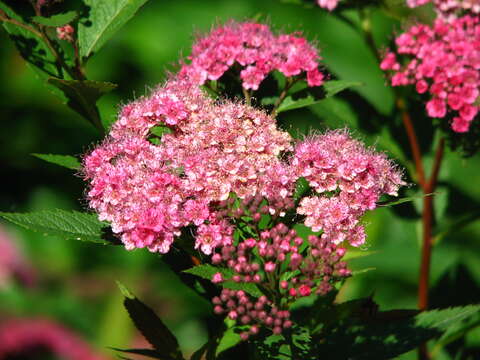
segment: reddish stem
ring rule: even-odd
[[[429,193],[425,191],[426,183],[425,178],[425,174],[421,154],[421,152],[417,136],[414,128],[409,114],[402,99],[397,99],[397,106],[401,112],[402,119],[405,129],[406,130],[412,153],[419,184],[423,190],[425,194]]]
[[[418,294],[418,306],[420,310],[426,310],[428,307],[428,293],[432,243],[432,231],[434,211],[433,206],[433,196],[425,196],[423,200],[423,211],[422,215],[423,237],[422,250]],[[444,146],[445,142],[443,138],[439,142],[436,152],[434,163],[431,175],[424,187],[424,194],[430,194],[434,192],[436,187],[441,164],[443,158]]]
[[[397,105],[401,112],[402,116],[402,120],[406,130],[412,152],[419,184],[423,192],[422,227],[422,243],[421,260],[418,290],[418,308],[425,311],[428,307],[428,296],[431,258],[432,256],[432,231],[434,215],[434,197],[429,195],[434,192],[436,187],[439,173],[443,157],[445,142],[443,138],[439,141],[436,151],[432,171],[428,180],[426,178],[418,139],[409,114],[402,99],[398,99]],[[426,344],[423,344],[419,347],[418,354],[420,360],[428,360],[430,357]]]

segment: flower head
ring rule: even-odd
[[[239,23],[231,22],[214,29],[207,35],[198,39],[194,45],[190,57],[190,64],[185,64],[180,71],[180,76],[183,76],[200,85],[209,80],[217,80],[230,70],[238,71],[241,79],[243,88],[247,89],[258,90],[261,83],[272,71],[278,71],[287,77],[298,76],[306,77],[309,86],[319,86],[323,84],[323,76],[318,70],[320,58],[316,49],[304,38],[296,34],[286,34],[274,35],[267,25],[250,22]]]
[[[479,17],[466,16],[447,22],[438,18],[432,27],[425,25],[414,25],[396,39],[397,53],[389,51],[381,64],[381,68],[391,74],[391,82],[393,86],[415,85],[417,93],[429,95],[429,99],[426,103],[426,113],[433,118],[453,118],[451,126],[455,132],[467,132],[471,123],[475,118],[479,109],[478,103],[480,80],[480,44],[478,40],[480,35],[480,21]],[[407,61],[402,63],[402,57]]]

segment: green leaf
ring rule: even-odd
[[[164,359],[169,360],[175,360],[184,359],[179,347],[177,339],[152,309],[136,298],[127,297],[124,301],[124,305],[135,325],[145,338]]]
[[[293,197],[295,201],[297,201],[303,197],[310,189],[310,187],[309,182],[303,177],[299,177],[301,178],[298,178],[295,185],[295,189]]]
[[[112,348],[113,350],[130,354],[133,354],[140,355],[156,359],[161,359],[159,360],[167,359],[166,357],[156,350],[150,349],[126,349]],[[168,357],[168,359],[174,359],[169,357]]]
[[[477,316],[480,311],[480,305],[469,305],[469,306],[427,311],[414,315],[415,311],[403,310],[397,310],[382,312],[367,312],[362,306],[356,310],[349,305],[350,310],[338,321],[334,322],[332,326],[322,330],[322,333],[317,336],[317,352],[323,354],[332,354],[323,356],[322,359],[355,358],[356,360],[389,359],[414,349],[420,345],[431,339],[440,337],[451,327],[468,320],[473,316]],[[350,344],[346,348],[344,344]]]
[[[374,267],[368,267],[370,268],[359,269],[361,270],[356,270],[352,271],[352,276],[360,275],[361,274],[372,271],[376,270],[376,268]]]
[[[313,88],[309,88],[303,89],[285,98],[278,108],[277,113],[288,111],[313,105],[323,100],[323,99],[331,97],[340,92],[348,88],[362,85],[361,82],[338,80],[327,81],[323,86],[323,93],[315,94]]]
[[[430,193],[428,194],[423,194],[414,196],[406,197],[394,201],[384,202],[378,203],[378,206],[385,207],[389,207],[401,204],[403,203],[412,202],[418,199],[421,199],[428,196],[432,196],[436,194],[437,193]]]
[[[87,80],[65,80],[52,77],[48,79],[48,83],[60,89],[65,95],[67,99],[67,105],[88,120],[95,126],[100,129],[103,129],[96,103],[101,96],[111,91],[117,87],[117,85],[112,83]]]
[[[110,243],[103,239],[103,230],[108,224],[101,222],[97,219],[97,215],[93,214],[56,209],[27,213],[14,213],[0,212],[0,216],[11,222],[28,229],[50,235],[55,235],[63,238],[107,244]]]
[[[160,138],[165,134],[169,134],[173,132],[174,131],[170,128],[166,126],[160,125],[156,125],[158,126],[155,126],[150,129],[150,133]]]
[[[21,55],[28,64],[32,66],[36,73],[42,80],[46,80],[48,76],[63,77],[63,73],[60,67],[57,63],[55,57],[37,30],[32,28],[32,32],[23,27],[4,21],[2,24],[7,33]],[[26,26],[30,26],[30,24],[25,23],[15,12],[2,2],[0,0],[0,10],[3,10],[8,17],[17,21]]]
[[[33,153],[30,155],[32,155],[47,162],[51,163],[74,170],[78,170],[81,168],[81,164],[79,160],[73,156],[67,155],[49,154],[45,154]]]
[[[233,271],[229,269],[216,267],[208,264],[202,264],[183,271],[183,272],[203,278],[212,281],[213,275],[219,272],[221,273],[224,279],[230,279],[233,275]],[[255,297],[263,296],[263,293],[255,284],[251,283],[236,283],[236,282],[227,280],[219,285],[226,288],[234,290],[242,290],[251,295]]]
[[[31,19],[36,23],[41,24],[47,26],[54,27],[58,27],[71,23],[77,17],[77,13],[74,11],[70,11],[65,13],[64,13],[51,16],[52,17],[35,16]]]
[[[242,340],[239,333],[239,328],[237,327],[231,327],[225,331],[221,339],[220,340],[216,349],[216,356],[217,356],[221,353],[235,346],[241,342]]]
[[[134,299],[135,297],[124,284],[117,280],[116,282],[121,292],[124,297],[130,299]]]
[[[80,56],[84,59],[89,58],[93,53],[98,51],[105,43],[112,36],[129,20],[130,20],[139,9],[148,0],[111,0],[107,1],[89,0],[85,0],[85,4],[90,8],[88,19],[83,19],[79,22],[78,31],[78,36],[80,51]]]
[[[326,93],[324,98],[329,98],[346,89],[357,86],[362,86],[363,84],[362,82],[354,81],[337,80],[333,80],[324,83],[323,87]]]

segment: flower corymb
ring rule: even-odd
[[[287,77],[300,76],[306,78],[309,86],[319,86],[323,84],[323,75],[319,70],[319,58],[318,52],[306,39],[296,34],[286,34],[274,35],[267,25],[247,22],[243,23],[232,22],[214,29],[206,36],[199,38],[194,45],[190,59],[191,63],[183,66],[179,74],[187,76],[198,84],[203,84],[208,80],[218,80],[229,70],[239,72],[243,88],[247,89],[258,90],[261,83],[268,75],[275,70],[280,72]]]
[[[480,79],[480,44],[478,40],[480,35],[480,21],[478,17],[466,16],[447,22],[438,18],[432,27],[425,25],[415,25],[396,38],[397,53],[388,51],[380,67],[391,74],[391,82],[393,86],[415,85],[417,93],[428,94],[430,99],[426,102],[426,111],[431,118],[451,118],[451,127],[456,132],[467,132],[479,109],[478,102]],[[402,58],[406,58],[406,62],[402,62]]]

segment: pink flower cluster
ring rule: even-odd
[[[257,90],[262,82],[268,74],[276,70],[288,77],[305,75],[309,86],[319,86],[323,84],[323,74],[318,70],[320,58],[315,48],[307,42],[305,38],[296,35],[288,34],[274,35],[267,25],[249,22],[241,23],[232,22],[226,25],[215,28],[207,36],[198,39],[194,46],[190,57],[191,63],[183,66],[180,72],[180,76],[186,76],[197,84],[202,85],[208,80],[217,80],[230,69],[238,70],[242,82],[243,88]]]
[[[67,329],[49,320],[33,318],[34,319],[13,319],[2,322],[0,326],[0,360],[7,359],[11,356],[20,355],[28,355],[28,351],[34,350],[38,348],[44,349],[66,360],[104,360],[106,358],[94,352],[87,343]]]
[[[480,79],[480,21],[478,17],[465,16],[448,22],[438,18],[432,27],[425,25],[415,25],[396,39],[397,53],[388,51],[381,64],[382,69],[392,74],[391,81],[393,86],[415,85],[417,92],[421,94],[428,93],[431,98],[426,104],[426,109],[429,116],[435,118],[453,117],[451,128],[457,132],[467,132],[479,109],[478,102]],[[406,57],[407,61],[403,66],[399,60],[400,56]]]
[[[368,210],[373,210],[382,194],[397,195],[398,188],[405,183],[401,180],[401,174],[386,156],[365,148],[363,144],[351,138],[346,131],[338,131],[308,138],[296,146],[291,163],[298,177],[304,177],[316,192],[315,196],[303,197],[297,209],[297,213],[306,216],[305,225],[309,226],[314,231],[322,231],[322,238],[337,244],[347,240],[354,246],[359,246],[365,242],[365,235],[363,226],[358,223],[362,215]]]
[[[113,231],[119,234],[128,249],[147,247],[152,251],[166,253],[182,228],[190,224],[198,227],[197,247],[207,254],[216,246],[227,245],[231,242],[231,225],[219,219],[211,204],[227,199],[232,192],[241,198],[258,194],[277,204],[281,204],[293,190],[293,182],[279,157],[280,153],[291,149],[291,136],[277,128],[275,120],[263,112],[239,103],[225,102],[219,104],[199,91],[198,87],[181,80],[172,80],[149,97],[125,106],[108,139],[85,158],[84,167],[86,177],[92,182],[88,195],[90,206],[98,212],[101,219],[111,222]],[[151,130],[156,125],[168,126],[170,133],[162,135],[159,145],[153,144]]]
[[[480,14],[480,0],[407,0],[407,5],[412,8],[426,4],[432,1],[439,17],[450,21],[456,18],[456,17],[468,14]]]
[[[317,0],[317,3],[320,7],[328,9],[330,11],[334,10],[337,6],[339,2],[339,0]]]

